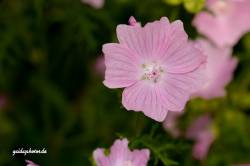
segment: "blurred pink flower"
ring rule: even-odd
[[[25,161],[27,164],[27,166],[40,166],[38,165],[33,162],[29,160],[25,160]]]
[[[163,126],[166,131],[167,131],[175,138],[179,137],[181,133],[180,134],[180,129],[178,127],[178,119],[182,116],[183,112],[169,112],[166,117],[166,118],[163,123]]]
[[[103,7],[104,5],[104,0],[81,0],[82,3],[84,3],[88,4],[97,9],[99,9]]]
[[[197,118],[189,127],[186,133],[186,137],[190,139],[197,139],[199,137],[200,133],[204,132],[203,131],[208,129],[210,125],[212,120],[210,116],[211,115],[205,114],[207,115],[203,115]]]
[[[99,74],[104,77],[105,73],[105,69],[106,69],[104,61],[104,56],[101,56],[97,57],[94,67],[95,70],[97,74]]]
[[[201,132],[199,136],[196,141],[195,146],[194,144],[192,154],[194,158],[200,160],[204,160],[206,158],[211,145],[213,143],[214,139],[214,137],[212,131],[208,130],[207,131]]]
[[[193,25],[197,28],[198,32],[207,37],[212,41],[219,47],[227,46],[231,47],[235,45],[244,34],[250,31],[250,1],[248,0],[207,0],[206,6],[209,11],[204,11],[197,14],[193,21]]]
[[[94,151],[93,156],[97,166],[146,166],[150,156],[150,152],[148,149],[136,150],[131,151],[128,147],[128,141],[127,139],[123,139],[121,140],[116,140],[112,146],[110,150],[110,153],[107,157],[104,153],[104,149],[99,148]]]
[[[0,110],[4,109],[7,104],[7,99],[5,95],[4,94],[0,94]]]
[[[195,93],[194,94],[195,97],[201,97],[207,99],[213,98],[216,97],[223,97],[226,93],[224,87],[232,80],[235,68],[236,68],[238,62],[236,58],[232,57],[232,52],[231,48],[218,48],[207,41],[203,39],[200,39],[195,42],[200,45],[203,51],[207,56],[207,67],[206,65],[207,80],[203,87]]]
[[[188,37],[184,29],[181,21],[176,21],[171,24],[165,16],[158,21],[146,24],[144,27],[139,26],[123,25],[117,25],[117,34],[119,43],[111,43],[103,45],[103,50],[105,58],[105,63],[106,67],[104,84],[110,88],[125,88],[122,95],[122,103],[127,110],[141,111],[147,116],[157,121],[164,121],[168,111],[182,111],[186,103],[189,99],[191,93],[198,89],[204,81],[203,78],[204,72],[203,68],[206,58],[199,49],[195,48],[192,43],[188,43]]]
[[[192,154],[194,158],[199,160],[203,160],[205,159],[207,155],[211,145],[213,142],[215,138],[215,137],[212,131],[211,126],[212,120],[210,116],[208,115],[203,115],[193,122],[186,132],[186,137],[195,141],[195,145],[194,143]]]

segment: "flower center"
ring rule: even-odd
[[[228,13],[230,7],[228,3],[224,0],[218,0],[214,5],[212,9],[213,11],[216,15],[223,15]]]
[[[151,63],[143,64],[142,67],[143,71],[142,80],[146,80],[150,81],[154,83],[157,83],[160,79],[164,71],[163,71],[162,67],[157,64],[155,62]]]

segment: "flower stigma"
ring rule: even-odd
[[[163,73],[164,73],[164,71],[161,66],[160,67],[157,63],[153,62],[154,63],[146,63],[142,64],[143,73],[142,78],[142,80],[147,80],[152,82],[155,83],[159,82],[161,78]]]

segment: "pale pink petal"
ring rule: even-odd
[[[233,35],[228,33],[230,33],[230,30],[228,29],[227,20],[220,20],[216,19],[216,17],[211,14],[207,12],[202,12],[198,14],[194,17],[193,24],[197,29],[197,31],[207,37],[220,47],[229,46],[233,45],[235,39],[231,37]],[[213,28],[211,28],[211,25],[213,25]]]
[[[110,154],[112,154],[108,157],[110,157],[111,162],[118,164],[120,164],[130,159],[130,151],[128,147],[128,141],[127,139],[123,139],[121,140],[119,139],[115,141],[110,150]]]
[[[224,64],[219,68],[217,68],[217,74],[215,70],[214,72],[214,78],[209,77],[212,79],[209,82],[208,80],[208,84],[205,84],[205,87],[197,92],[196,95],[205,99],[209,99],[217,97],[224,97],[226,94],[225,87],[230,83],[233,78],[233,74],[238,62],[236,58],[228,57],[228,60],[224,62]]]
[[[150,151],[147,149],[143,149],[141,150],[136,150],[132,151],[132,156],[133,166],[146,166],[150,156]]]
[[[188,40],[188,36],[184,29],[184,26],[182,22],[183,21],[177,20],[173,22],[172,21],[170,28],[169,36],[169,40],[168,47],[169,49],[178,47],[178,46],[182,44],[182,42],[186,42]]]
[[[35,163],[29,160],[25,160],[25,161],[27,164],[27,166],[40,166]]]
[[[199,138],[199,134],[203,132],[204,130],[208,130],[207,129],[211,123],[212,119],[210,116],[211,115],[205,114],[207,115],[203,115],[196,119],[189,127],[186,133],[186,137],[190,139],[195,139],[195,140]]]
[[[167,48],[168,43],[169,43],[168,39],[170,30],[171,29],[169,21],[166,17],[163,17],[159,20],[161,21],[156,21],[149,23],[146,24],[143,29],[145,42],[145,46],[144,48],[148,54],[148,56],[152,59],[158,58],[165,55]]]
[[[198,139],[193,148],[192,154],[195,159],[200,160],[204,160],[206,158],[209,151],[210,147],[214,140],[214,136],[210,130],[206,131],[201,132]]]
[[[160,98],[159,93],[156,86],[155,88],[154,85],[149,85],[141,81],[142,82],[138,82],[132,86],[126,88],[123,92],[122,98],[122,102],[124,106],[127,110],[141,111],[147,116],[157,121],[163,121],[165,118],[167,114],[167,109],[163,108]]]
[[[230,22],[230,27],[232,28],[231,32],[233,36],[235,39],[235,43],[237,43],[243,35],[250,31],[250,18],[249,20],[250,14],[250,1],[248,0],[231,0],[232,6],[234,7],[232,12],[229,18],[228,19],[229,24]],[[231,21],[234,20],[233,22]]]
[[[129,48],[134,55],[135,58],[138,59],[144,58],[149,56],[145,49],[145,41],[143,32],[143,28],[139,26],[122,25],[118,25],[116,31],[117,33],[117,37],[119,41],[119,43],[125,47]]]
[[[206,79],[204,76],[205,65],[201,65],[198,69],[188,73],[180,74],[166,73],[166,77],[165,77],[163,82],[161,82],[161,87],[162,89],[160,93],[161,95],[161,103],[163,103],[166,108],[171,111],[182,111],[184,108],[186,103],[189,99],[191,94],[201,88],[204,83]]]
[[[200,39],[196,41],[202,46],[204,53],[206,53],[207,57],[207,63],[206,74],[208,79],[201,89],[200,89],[193,94],[193,96],[200,97],[207,99],[213,98],[216,97],[223,97],[225,94],[225,86],[232,80],[234,71],[237,65],[237,59],[236,59],[231,56],[232,50],[231,48],[218,48],[213,45],[207,41],[203,39]]]
[[[161,44],[162,47],[166,49],[163,50],[164,52],[162,57],[160,57],[160,60],[165,62],[166,59],[167,61],[169,57],[173,56],[175,52],[183,48],[181,47],[187,42],[188,38],[188,37],[184,29],[183,24],[181,21],[177,20],[172,23],[171,24],[168,31],[167,38],[167,43]]]
[[[206,57],[201,50],[196,48],[192,42],[185,42],[181,45],[181,49],[178,49],[172,52],[173,53],[167,53],[170,55],[166,58],[165,63],[166,72],[169,73],[185,73],[190,72],[200,67],[200,65],[206,61]]]
[[[126,165],[133,166],[146,166],[149,159],[149,157],[150,153],[148,149],[136,150],[131,151],[128,146],[128,140],[126,139],[119,139],[115,141],[110,150],[110,154],[107,156],[104,155],[103,149],[98,149],[94,151],[93,155],[97,166],[128,166]]]
[[[132,53],[121,45],[113,43],[109,44],[105,44],[103,47],[103,50],[105,58],[105,65],[106,67],[104,84],[108,87],[111,88],[117,88],[126,87],[131,85],[135,83],[138,78],[138,69],[136,68],[140,67],[135,63],[133,56],[133,53]]]
[[[199,160],[203,160],[205,159],[207,155],[211,145],[213,142],[215,138],[215,136],[211,128],[212,123],[212,119],[210,115],[206,114],[197,118],[190,126],[186,132],[186,137],[195,141],[195,143],[193,147],[193,151],[192,153],[194,158]]]
[[[104,149],[99,148],[97,149],[93,152],[93,157],[97,165],[98,166],[109,166],[110,164],[110,162],[107,156],[105,156],[104,151]]]
[[[169,41],[167,40],[169,35],[170,27],[171,29],[169,21],[166,17],[162,17],[160,21],[155,21],[151,23],[147,23],[144,27],[144,28],[125,25],[119,25],[117,28],[117,33],[118,39],[120,43],[125,45],[136,52],[141,58],[146,58],[150,60],[154,59],[154,57],[157,57],[162,56],[165,54]]]
[[[206,6],[208,9],[212,9],[210,8],[217,2],[219,1],[217,0],[207,0],[206,2]]]
[[[207,3],[207,7],[211,12],[202,12],[196,15],[192,24],[197,28],[198,32],[202,34],[207,37],[220,47],[230,46],[234,46],[244,34],[250,31],[250,23],[249,19],[250,15],[250,0],[229,0],[221,1],[209,0]]]
[[[179,137],[181,133],[180,129],[178,127],[178,121],[180,117],[181,117],[184,112],[175,112],[172,111],[168,112],[168,113],[165,120],[164,119],[163,126],[166,131],[167,131],[175,138]]]
[[[237,22],[238,26],[240,24],[242,25],[240,26],[245,26],[246,30],[250,31],[250,22],[249,18],[250,14],[249,10],[250,6],[250,1],[248,0],[231,0],[235,3],[239,3],[238,4],[235,8],[235,13],[234,11],[235,16],[233,17],[236,17],[236,14],[239,19],[240,20],[235,20],[240,22]],[[243,22],[245,22],[245,24],[241,24]]]

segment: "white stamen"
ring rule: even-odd
[[[142,66],[143,70],[142,80],[146,80],[150,81],[154,83],[157,83],[160,79],[163,72],[164,72],[161,66],[160,67],[157,63],[154,62],[152,63],[143,64]]]

